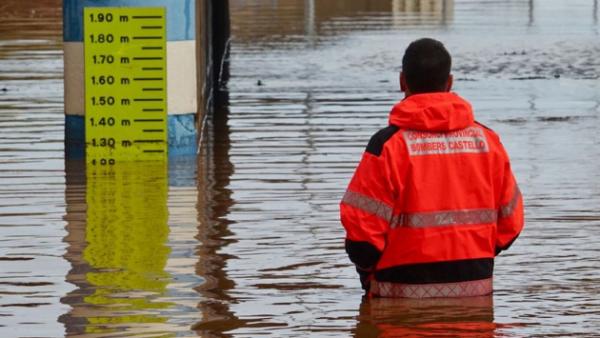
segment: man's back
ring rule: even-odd
[[[376,295],[394,297],[439,297],[491,294],[494,257],[512,243],[522,229],[523,223],[522,198],[511,171],[508,156],[495,133],[474,121],[470,104],[458,96],[448,92],[410,94],[392,109],[389,126],[372,137],[341,204],[341,220],[347,232],[346,248],[351,259],[357,266],[364,288]]]

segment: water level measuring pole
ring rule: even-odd
[[[128,148],[135,142],[150,154],[156,155],[161,149],[149,147],[159,138],[145,137],[152,133],[160,134],[158,125],[150,126],[151,120],[157,120],[149,113],[159,113],[147,109],[162,109],[148,105],[159,105],[162,95],[160,89],[164,90],[164,105],[166,109],[166,136],[169,156],[195,154],[197,149],[197,94],[195,20],[195,0],[63,0],[65,83],[65,152],[67,158],[84,158],[86,144],[94,146],[101,152],[107,149]],[[142,80],[136,83],[133,78],[144,78],[137,73],[145,67],[147,72],[158,72],[156,78],[160,78],[160,60],[147,58],[162,57],[159,49],[141,49],[145,42],[158,42],[154,40],[133,39],[134,35],[139,38],[161,36],[153,33],[166,33],[164,82],[153,82],[165,87],[145,85]],[[165,14],[163,23],[157,23],[155,18],[142,23],[145,19],[133,20],[131,12],[119,15],[119,11],[130,11],[150,7],[163,9]],[[119,64],[127,59],[138,66],[129,76],[124,75],[124,70],[102,66],[101,55],[105,55],[105,63],[111,61]],[[117,48],[121,44],[138,45],[142,54],[124,55],[132,51],[119,51],[108,57],[109,53],[102,53],[103,49]],[[105,135],[101,129],[111,130],[121,136],[120,131],[137,129],[141,134],[116,139],[108,131]],[[137,123],[134,117],[111,116],[116,111],[132,114],[139,108]],[[94,54],[98,73],[86,73],[86,66],[94,65]],[[85,45],[96,51],[86,58]],[[95,95],[86,95],[86,87],[96,91]],[[85,107],[100,110],[88,114]],[[107,109],[111,106],[127,108],[123,110]],[[86,20],[90,31],[85,31]],[[134,15],[140,17],[157,15]],[[97,11],[104,6],[106,11]],[[109,158],[98,155],[98,159]],[[108,23],[107,13],[112,21]],[[123,30],[131,30],[126,34]]]
[[[86,7],[84,11],[84,52],[86,161],[93,165],[114,165],[118,161],[145,160],[165,160],[167,155],[166,58],[165,9],[161,7]]]

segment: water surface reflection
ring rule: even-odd
[[[165,324],[168,320],[167,311],[173,304],[164,300],[170,278],[165,269],[170,250],[167,244],[169,230],[168,225],[167,197],[168,187],[166,162],[126,162],[108,167],[84,166],[82,162],[67,163],[67,228],[68,234],[65,240],[68,244],[66,259],[73,265],[65,279],[78,287],[63,298],[64,303],[73,308],[59,319],[65,324],[68,336],[95,333],[107,336],[111,333],[120,335],[122,331],[148,332],[169,331]]]
[[[363,299],[359,312],[357,325],[354,331],[354,337],[359,338],[382,337],[495,337],[496,327],[494,320],[493,300],[491,296],[457,299],[387,299],[383,298]]]

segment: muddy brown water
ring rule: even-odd
[[[231,0],[232,24],[229,95],[207,127],[201,157],[172,159],[168,164],[121,164],[110,172],[86,169],[80,161],[64,161],[60,2],[45,0],[29,6],[13,0],[0,4],[0,337],[195,337],[395,337],[416,336],[499,337],[596,336],[600,330],[600,92],[600,30],[597,1],[453,1]],[[443,39],[454,57],[455,90],[473,102],[478,119],[501,134],[525,197],[527,226],[519,241],[497,260],[494,297],[429,301],[385,300],[364,301],[353,269],[345,255],[337,204],[371,134],[386,125],[388,109],[399,97],[397,75],[404,47],[422,35]]]

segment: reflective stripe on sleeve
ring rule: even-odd
[[[486,279],[451,283],[412,284],[372,281],[371,284],[371,292],[375,295],[383,297],[408,298],[421,298],[458,297],[479,296],[491,294],[493,290],[493,281],[491,277]]]
[[[517,205],[518,201],[521,196],[521,193],[519,188],[517,184],[515,182],[514,192],[512,197],[510,201],[505,205],[501,207],[499,213],[501,218],[505,218],[511,216],[513,213]]]
[[[494,223],[497,219],[497,211],[493,209],[466,209],[462,210],[452,210],[404,214],[397,219],[396,223],[391,226],[393,227],[397,225],[419,228],[441,226],[462,225],[483,224]]]
[[[368,213],[376,216],[384,220],[389,223],[392,220],[393,208],[383,202],[378,200],[359,193],[347,190],[342,200],[342,202],[348,205],[356,208]]]

